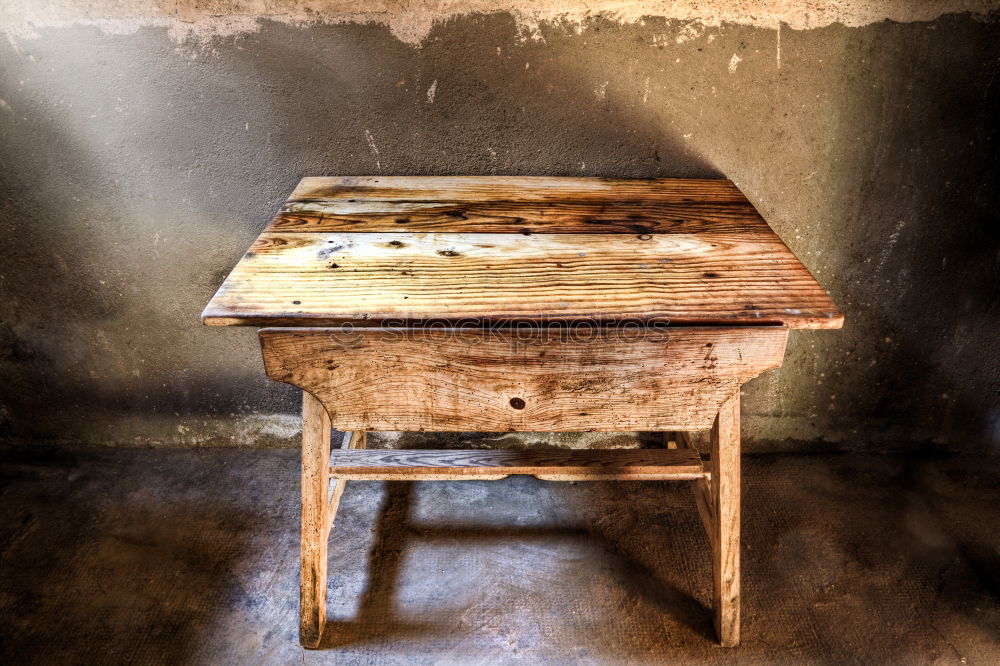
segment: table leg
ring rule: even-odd
[[[671,431],[663,433],[663,443],[664,447],[669,449],[688,448],[693,448],[689,432],[685,431]]]
[[[734,646],[739,643],[740,635],[740,434],[740,400],[738,391],[720,407],[711,432],[711,478],[707,488],[700,482],[697,492],[711,503],[709,539],[712,545],[715,627],[721,646]]]
[[[300,643],[307,648],[318,648],[326,621],[327,547],[330,521],[328,517],[329,466],[331,434],[331,424],[327,411],[319,401],[308,392],[303,392],[301,509],[300,590]]]

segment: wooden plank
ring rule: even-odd
[[[631,333],[594,329],[584,331],[549,330],[359,329],[351,333],[322,328],[264,329],[260,333],[267,376],[312,392],[326,407],[339,430],[447,431],[604,431],[708,429],[720,405],[744,382],[781,363],[788,331],[780,327],[677,327]]]
[[[228,277],[202,315],[206,323],[214,325],[327,325],[347,322],[508,320],[609,322],[627,319],[678,324],[721,323],[741,324],[784,323],[794,328],[839,328],[843,317],[817,282],[773,233],[713,232],[693,234],[533,234],[393,233],[263,233]]]
[[[596,201],[619,201],[637,199],[682,203],[700,201],[746,203],[747,199],[730,181],[722,179],[635,179],[481,176],[335,176],[303,178],[290,196],[290,200],[339,199],[374,199],[408,201],[502,201],[514,199],[521,201],[545,202],[572,199]]]
[[[444,232],[467,233],[622,233],[645,234],[670,233],[740,233],[755,228],[759,233],[770,234],[770,229],[749,203],[630,201],[588,201],[574,200],[545,202],[507,201],[473,202],[466,200],[442,201],[410,201],[358,199],[318,199],[288,202],[265,230],[271,232]]]
[[[332,529],[341,498],[346,486],[346,480],[338,479],[330,482],[330,490],[325,517],[325,529],[328,536]],[[365,449],[367,440],[367,433],[363,431],[346,432],[340,448],[343,450],[356,449]]]
[[[741,481],[740,466],[740,401],[738,390],[721,406],[711,432],[710,488],[712,495],[713,523],[710,538],[713,548],[713,576],[715,627],[722,646],[736,646],[740,639],[740,506]]]
[[[702,478],[698,479],[693,487],[699,517],[714,553],[716,547],[714,539],[716,521],[713,495],[711,485],[711,473],[709,472]],[[666,447],[687,450],[695,450],[689,432],[685,431],[664,432],[664,442]]]
[[[385,450],[339,451],[332,453],[330,473],[332,477],[343,479],[376,480],[427,480],[495,478],[513,474],[524,474],[552,480],[641,480],[696,479],[705,476],[700,459],[696,451],[626,449],[622,450],[561,450]]]
[[[689,433],[684,431],[675,431],[673,432],[667,432],[663,433],[663,443],[665,448],[673,449],[682,448],[694,448],[692,445]]]
[[[693,487],[698,513],[713,553],[713,558],[717,547],[715,540],[715,527],[716,523],[714,502],[711,485],[710,473],[706,478],[699,479]]]
[[[300,588],[300,641],[303,646],[313,648],[319,645],[326,622],[327,545],[328,528],[327,507],[331,429],[330,421],[326,410],[321,403],[307,392],[303,392],[301,507]]]

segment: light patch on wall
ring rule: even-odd
[[[703,33],[705,29],[704,25],[697,23],[689,23],[682,28],[675,38],[675,44],[682,44],[697,38]]]
[[[301,433],[301,418],[296,415],[255,415],[244,416],[239,420],[234,437],[236,441],[245,443],[254,442],[262,438],[269,438],[283,440],[290,440],[297,439]]]
[[[982,16],[1000,8],[998,0],[938,0],[923,2],[908,0],[815,0],[805,12],[800,5],[782,0],[649,0],[641,3],[612,0],[374,0],[362,4],[354,0],[275,0],[265,3],[255,0],[80,0],[4,0],[0,5],[0,29],[9,39],[38,37],[41,29],[88,25],[115,34],[131,33],[145,27],[166,27],[175,40],[199,42],[256,31],[262,19],[294,24],[329,23],[373,23],[385,25],[402,41],[418,46],[427,36],[435,24],[461,15],[503,13],[512,14],[525,38],[539,38],[541,22],[558,23],[580,33],[590,19],[597,17],[633,24],[651,16],[712,26],[729,23],[776,29],[783,24],[799,31],[838,23],[855,27],[888,20],[899,22],[929,21],[948,13],[971,13]],[[697,35],[698,28],[690,24],[681,35],[689,39]]]
[[[364,133],[370,150],[375,160],[377,170],[381,173],[380,153],[373,136],[370,130],[366,129]]]

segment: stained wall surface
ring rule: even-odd
[[[297,438],[297,394],[264,378],[254,330],[204,328],[198,316],[211,294],[301,176],[327,174],[471,174],[730,177],[832,294],[848,319],[843,331],[793,332],[784,366],[745,388],[744,433],[752,449],[854,448],[863,433],[866,448],[995,452],[1000,446],[1000,245],[996,122],[1000,114],[1000,26],[995,2],[818,2],[805,14],[770,2],[644,3],[642,11],[614,4],[475,2],[384,3],[362,14],[339,2],[203,3],[13,2],[0,13],[0,324],[0,437],[9,441],[121,444],[282,446]]]

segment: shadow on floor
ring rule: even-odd
[[[246,591],[237,585],[234,572],[253,546],[256,519],[246,507],[220,498],[206,478],[212,468],[207,466],[201,475],[186,464],[182,482],[156,475],[156,460],[171,457],[163,452],[120,452],[44,448],[7,452],[2,468],[2,507],[0,511],[0,582],[4,640],[0,641],[0,662],[12,664],[35,660],[42,663],[74,663],[83,659],[96,663],[186,663],[221,612],[228,614],[247,603]],[[207,481],[198,493],[199,479]]]
[[[1000,598],[997,574],[1000,549],[1000,458],[921,458],[849,454],[752,456],[744,459],[743,642],[736,650],[717,647],[710,624],[711,577],[708,550],[687,483],[548,483],[518,476],[497,482],[349,483],[330,542],[329,629],[324,650],[302,651],[297,640],[298,459],[295,451],[0,448],[0,663],[461,663],[996,663],[1000,658]]]
[[[461,541],[462,547],[473,548],[490,541],[521,542],[532,540],[558,541],[571,539],[605,551],[616,574],[632,591],[663,613],[669,614],[707,640],[714,640],[710,609],[660,576],[648,565],[623,550],[621,544],[607,538],[599,532],[585,527],[486,527],[475,525],[462,527],[413,526],[409,522],[415,487],[414,482],[386,482],[384,500],[376,522],[375,537],[368,555],[368,581],[352,620],[333,620],[327,624],[320,650],[379,641],[390,641],[401,636],[426,637],[449,632],[456,624],[455,618],[446,613],[422,613],[420,621],[408,621],[395,612],[396,583],[408,544],[414,539],[424,543]]]

